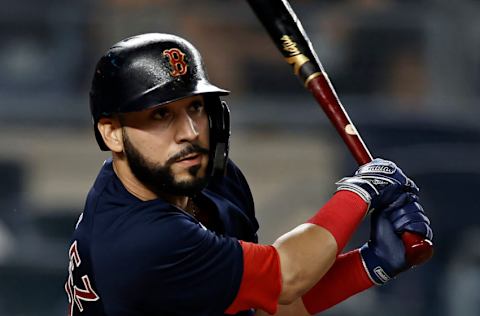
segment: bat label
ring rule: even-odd
[[[283,50],[287,52],[292,56],[296,55],[301,54],[301,53],[297,46],[296,42],[292,40],[290,36],[286,35],[282,35],[281,39],[283,43]]]
[[[297,43],[291,39],[291,37],[287,35],[283,35],[281,38],[283,45],[282,44],[283,49],[290,57],[285,58],[287,62],[293,66],[293,70],[295,75],[299,75],[300,69],[304,64],[310,61],[308,57],[301,53],[297,46]]]

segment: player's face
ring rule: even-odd
[[[124,151],[132,173],[149,189],[156,194],[190,195],[203,187],[206,181],[206,170],[208,162],[209,134],[209,125],[203,97],[199,96],[194,96],[167,104],[163,106],[139,112],[125,114],[122,119],[123,131]]]

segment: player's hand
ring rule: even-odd
[[[410,193],[405,193],[388,208],[374,212],[371,218],[371,234],[370,239],[360,250],[361,255],[367,272],[372,280],[379,285],[383,284],[397,275],[401,272],[407,270],[412,267],[407,263],[405,256],[405,249],[401,238],[401,234],[406,231],[412,232],[432,241],[433,234],[428,217],[426,216],[422,207],[417,201],[417,197]]]
[[[356,193],[369,204],[368,213],[370,213],[376,209],[382,209],[389,206],[393,202],[401,195],[406,192],[418,193],[418,188],[413,181],[406,176],[401,169],[396,166],[396,164],[390,161],[377,158],[370,162],[359,167],[359,168],[352,177],[346,177],[337,182],[337,190],[348,190]]]

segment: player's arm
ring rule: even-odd
[[[227,313],[232,313],[251,307],[263,309],[272,314],[277,311],[277,303],[288,305],[293,303],[315,285],[330,268],[338,255],[344,247],[360,222],[365,216],[368,210],[385,208],[407,191],[416,190],[410,181],[396,165],[388,161],[377,159],[372,162],[361,167],[353,177],[345,178],[339,181],[338,192],[305,224],[299,226],[281,237],[271,246],[265,246],[242,242],[244,265],[244,270],[239,291],[236,298],[227,310]]]
[[[380,285],[386,283],[400,273],[411,268],[405,260],[403,243],[400,237],[405,231],[413,232],[429,240],[433,238],[429,219],[425,216],[422,206],[416,202],[416,198],[410,194],[405,194],[389,207],[384,210],[376,211],[372,216],[370,241],[360,248],[339,256],[333,266],[321,280],[300,299],[289,305],[279,307],[276,316],[305,316],[318,313],[374,285]],[[263,311],[258,311],[256,315],[268,315]]]

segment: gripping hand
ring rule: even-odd
[[[383,284],[393,278],[401,272],[407,270],[412,267],[407,263],[405,256],[405,248],[400,236],[403,232],[407,231],[415,233],[429,240],[432,240],[433,234],[428,217],[426,216],[422,207],[417,201],[416,196],[410,193],[405,193],[387,208],[373,213],[371,217],[371,234],[370,239],[360,250],[365,269],[373,282],[378,285]]]
[[[377,158],[359,168],[352,177],[346,177],[337,182],[337,191],[342,190],[348,190],[358,194],[369,205],[368,212],[369,213],[376,209],[382,209],[388,206],[393,202],[401,195],[406,192],[418,193],[418,189],[414,182],[405,175],[401,169],[396,166],[396,164],[390,161]]]

